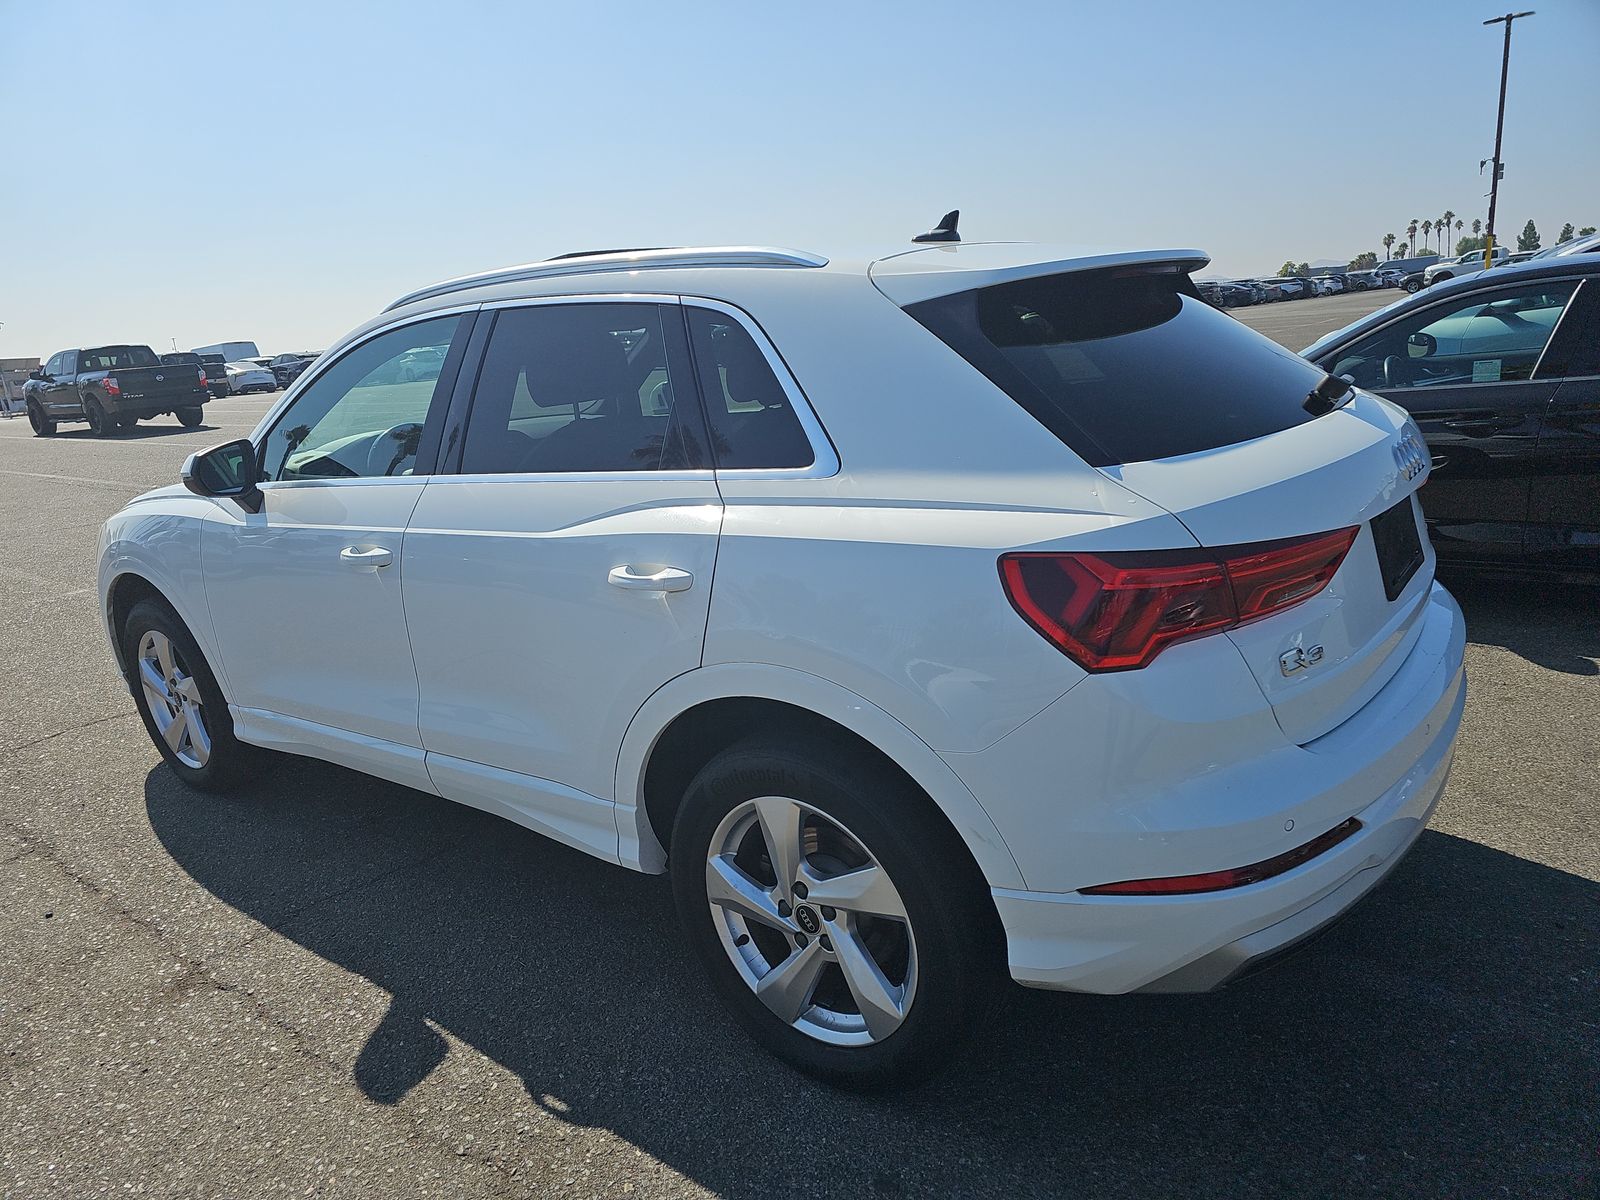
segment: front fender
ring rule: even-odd
[[[678,716],[704,702],[742,696],[788,703],[838,723],[883,752],[924,789],[957,830],[991,887],[1025,887],[1016,863],[993,821],[958,776],[928,745],[888,713],[843,686],[792,668],[763,664],[733,663],[703,667],[674,678],[651,696],[631,721],[619,752],[615,782],[619,850],[623,864],[652,874],[665,871],[666,855],[650,824],[643,793],[646,765],[659,738]]]
[[[201,573],[202,528],[215,502],[198,497],[165,495],[154,501],[137,500],[107,521],[101,532],[98,587],[102,623],[120,673],[127,679],[127,665],[122,660],[119,631],[115,628],[111,604],[112,590],[117,581],[132,574],[145,580],[169,602],[196,640],[225,694],[230,692],[216,645]]]

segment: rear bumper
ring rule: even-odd
[[[113,409],[108,406],[108,415],[115,417],[134,417],[142,419],[175,412],[183,409],[201,407],[212,399],[209,391],[196,394],[147,400],[139,398],[119,400]]]
[[[1272,879],[1224,891],[1188,896],[1092,896],[1073,891],[992,890],[1007,935],[1011,975],[1028,986],[1101,993],[1144,991],[1202,991],[1219,986],[1265,956],[1278,953],[1318,931],[1362,898],[1394,867],[1423,830],[1448,777],[1465,698],[1460,611],[1446,592],[1434,584],[1427,627],[1397,676],[1354,719],[1295,753],[1314,756],[1304,774],[1320,763],[1324,773],[1315,786],[1316,825],[1289,777],[1267,784],[1274,792],[1253,795],[1233,785],[1263,782],[1247,774],[1230,781],[1218,771],[1226,804],[1266,819],[1281,790],[1281,814],[1300,813],[1299,825],[1284,817],[1277,828],[1297,830],[1281,849],[1312,839],[1351,814],[1361,820],[1362,830],[1316,858]],[[1144,872],[1113,871],[1093,881],[1187,872],[1170,868],[1171,853],[1188,842],[1209,847],[1216,829],[1195,827],[1191,834],[1174,825],[1132,843],[1164,865]],[[1231,865],[1258,861],[1263,855],[1241,851]]]

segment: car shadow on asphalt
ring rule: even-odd
[[[1568,583],[1498,579],[1461,575],[1442,579],[1462,607],[1466,619],[1468,642],[1504,647],[1536,665],[1567,674],[1600,676],[1600,619],[1600,587]]]
[[[66,426],[60,428],[50,437],[70,441],[137,441],[163,438],[167,436],[216,430],[221,427],[204,422],[191,428],[182,426],[175,419],[167,418],[156,422],[143,422],[129,429],[118,429],[103,439],[98,438],[86,425]]]
[[[666,881],[613,868],[484,813],[313,761],[285,759],[244,799],[200,796],[159,766],[146,779],[147,816],[166,851],[199,884],[275,933],[374,983],[393,999],[348,1069],[373,1103],[396,1105],[450,1054],[442,1029],[521,1078],[531,1102],[570,1124],[608,1129],[701,1185],[727,1196],[1289,1194],[1569,1194],[1593,1158],[1600,1131],[1594,1098],[1600,1074],[1600,885],[1463,839],[1428,831],[1380,890],[1325,934],[1273,967],[1212,995],[1092,997],[1014,989],[962,1062],[920,1091],[872,1098],[838,1093],[793,1073],[751,1045],[722,1013],[677,933]],[[261,1001],[275,1013],[288,1006],[294,982],[266,976]]]

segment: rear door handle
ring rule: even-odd
[[[342,562],[355,568],[374,569],[386,567],[392,564],[394,555],[390,549],[379,547],[364,549],[352,546],[341,549],[340,558]]]
[[[627,590],[670,592],[680,592],[690,588],[694,582],[692,573],[673,567],[666,567],[647,574],[635,572],[631,566],[620,565],[611,569],[608,575],[608,581],[611,585]]]
[[[1508,415],[1498,415],[1448,420],[1443,423],[1445,428],[1470,435],[1490,433],[1512,428],[1522,423],[1522,418]]]

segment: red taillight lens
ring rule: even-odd
[[[1359,532],[1358,526],[1309,537],[1228,549],[1224,562],[1232,587],[1241,622],[1260,618],[1289,607],[1320,592],[1332,578]]]
[[[1243,886],[1282,874],[1323,853],[1355,833],[1362,827],[1359,819],[1350,818],[1322,835],[1287,852],[1251,865],[1191,875],[1132,880],[1079,889],[1082,895],[1171,895],[1205,893]]]
[[[1317,594],[1331,579],[1359,531],[1358,526],[1329,533],[1225,548],[1107,553],[1018,553],[1003,555],[999,563],[1003,586],[1014,608],[1044,637],[1090,671],[1130,670],[1147,666],[1165,647],[1278,612]]]
[[[120,386],[115,377],[107,376],[102,382],[102,388],[107,395],[117,396],[121,394]]]
[[[199,382],[202,387],[206,386],[208,381],[207,376],[203,369],[198,371]]]

